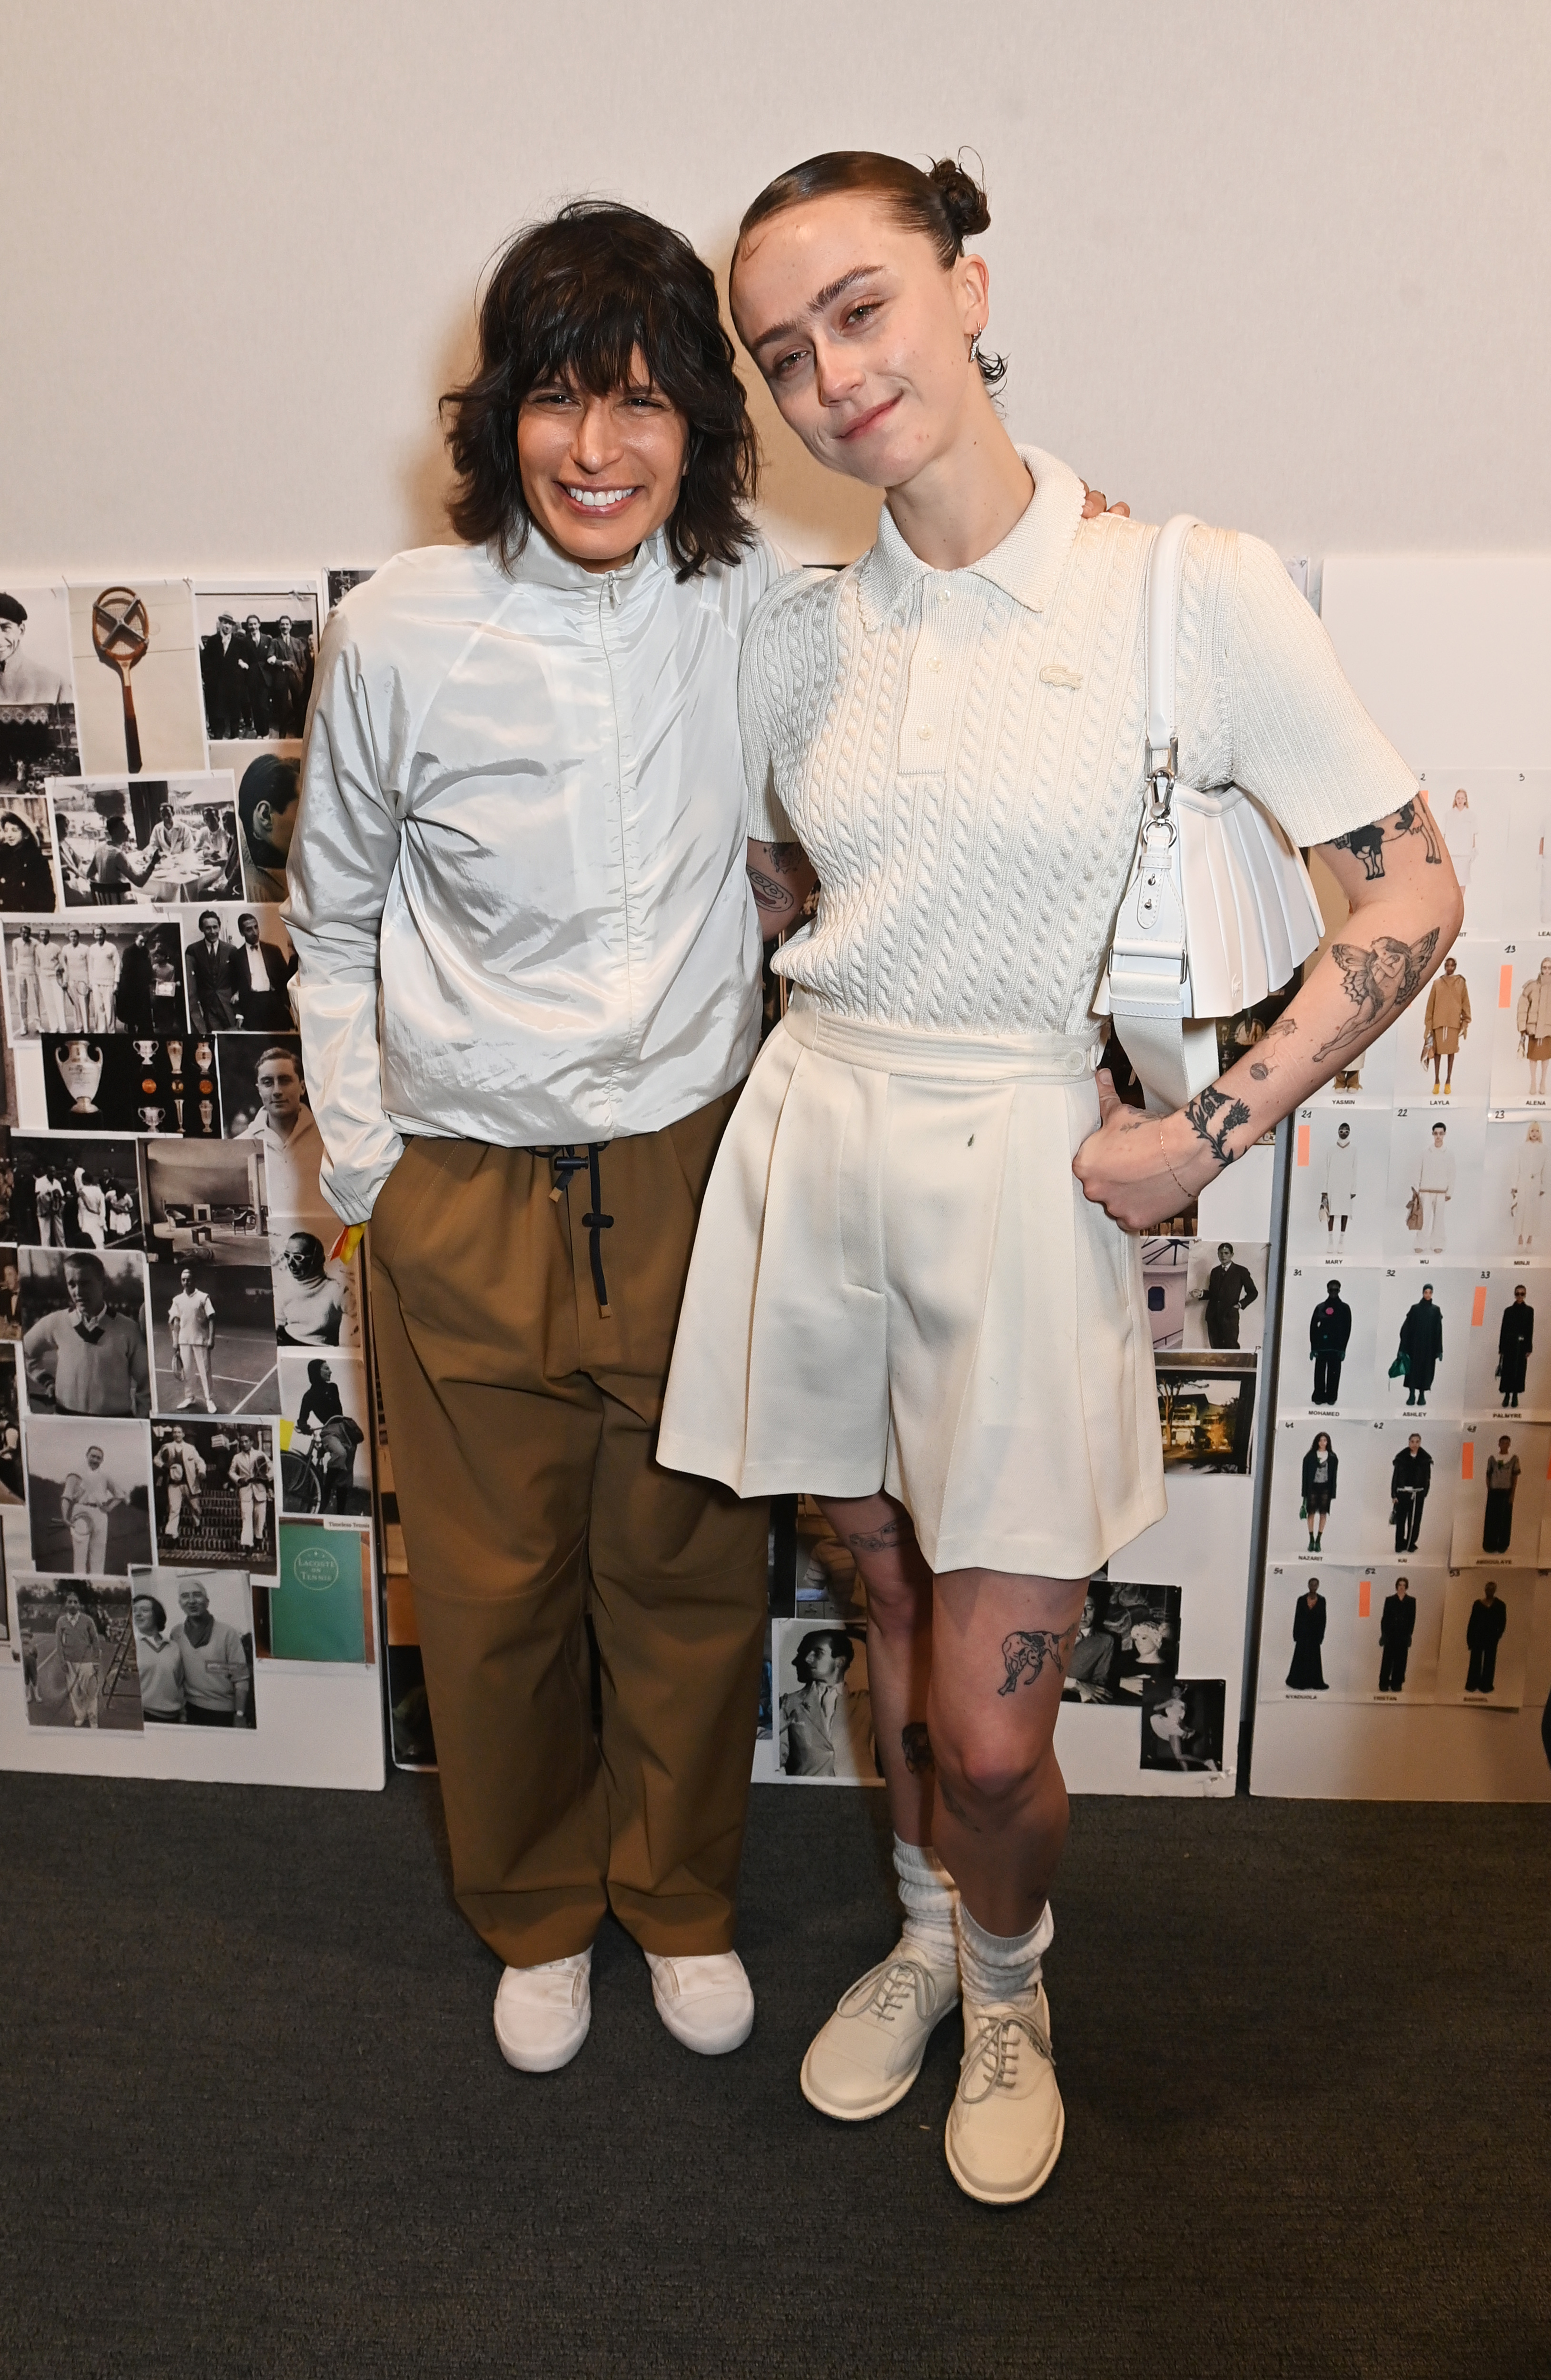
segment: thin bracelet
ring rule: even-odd
[[[1161,1119],[1158,1125],[1160,1147],[1160,1156],[1165,1166],[1185,1200],[1188,1207],[1192,1196],[1182,1183],[1168,1159],[1163,1139],[1163,1128]]]

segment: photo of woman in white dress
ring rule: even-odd
[[[907,1924],[898,1949],[847,1993],[804,2060],[804,2092],[842,2121],[879,2114],[910,2089],[932,2029],[963,1995],[966,2050],[945,2144],[959,2186],[994,2204],[1032,2196],[1054,2169],[1064,2126],[1040,1968],[1068,1807],[1051,1735],[1090,1574],[1166,1509],[1138,1232],[1171,1215],[1385,1028],[1440,965],[1462,913],[1453,869],[1412,772],[1356,703],[1321,625],[1268,546],[1199,526],[1185,548],[1176,664],[1181,783],[1242,788],[1296,844],[1317,844],[1351,905],[1350,923],[1274,1027],[1185,1108],[1163,1116],[1123,1106],[1104,1071],[1095,999],[1136,843],[1145,785],[1144,592],[1153,532],[1116,515],[1084,520],[1084,483],[1054,455],[1012,442],[991,398],[1004,367],[984,350],[989,276],[963,242],[989,221],[984,195],[960,167],[840,152],[782,176],[744,216],[730,284],[735,322],[786,419],[820,464],[887,492],[876,546],[839,575],[793,577],[767,594],[745,636],[739,680],[756,890],[767,935],[797,922],[817,876],[816,913],[775,959],[793,1003],[764,1046],[720,1148],[691,1264],[662,1424],[660,1460],[754,1494],[814,1493],[866,1582],[869,1683]]]
[[[1514,1152],[1509,1185],[1509,1208],[1517,1248],[1529,1253],[1541,1231],[1545,1197],[1545,1152],[1541,1123],[1533,1121],[1527,1127],[1523,1142]]]

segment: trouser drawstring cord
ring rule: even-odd
[[[586,1168],[588,1173],[591,1208],[581,1220],[588,1233],[590,1269],[600,1318],[612,1318],[601,1256],[601,1232],[613,1227],[614,1217],[602,1211],[600,1160],[601,1148],[609,1144],[588,1143],[585,1157],[569,1148],[539,1151],[550,1159],[553,1182],[550,1196],[558,1205],[569,1188],[572,1177]]]

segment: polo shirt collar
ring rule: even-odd
[[[1077,535],[1084,500],[1083,482],[1063,462],[1036,447],[1019,445],[1016,450],[1036,481],[1030,504],[1001,544],[962,571],[935,572],[912,552],[885,505],[880,516],[878,540],[857,567],[856,584],[866,624],[874,630],[923,582],[977,577],[993,584],[1024,608],[1038,614],[1047,609]]]

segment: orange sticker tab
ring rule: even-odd
[[[1310,1163],[1311,1125],[1302,1124],[1297,1127],[1296,1148],[1296,1165],[1305,1169]]]
[[[1362,1619],[1368,1619],[1371,1615],[1371,1596],[1372,1583],[1370,1579],[1364,1578],[1359,1582],[1358,1599],[1358,1616]]]
[[[1483,1325],[1485,1314],[1486,1290],[1484,1283],[1476,1287],[1473,1293],[1472,1314],[1472,1328],[1477,1328]]]
[[[1499,1009],[1509,1009],[1512,1003],[1512,965],[1505,963],[1499,971]]]
[[[1461,1479],[1470,1482],[1473,1477],[1473,1440],[1468,1439],[1463,1440],[1461,1455]]]

